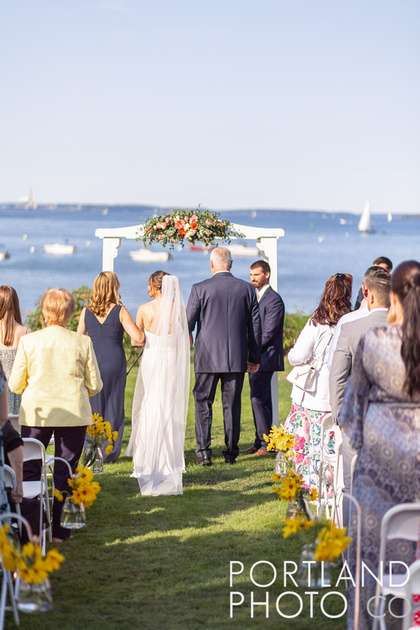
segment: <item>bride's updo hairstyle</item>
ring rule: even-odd
[[[336,325],[340,318],[351,311],[351,297],[353,277],[349,274],[337,273],[327,281],[318,307],[312,317],[312,321],[313,325],[321,324],[319,325],[327,324],[330,326]]]
[[[111,271],[105,271],[98,274],[94,281],[92,293],[89,306],[87,308],[95,315],[99,317],[104,317],[108,312],[110,304],[121,305],[121,297],[119,293],[120,283],[117,274]]]
[[[168,273],[161,270],[159,270],[150,275],[149,282],[150,286],[160,292],[162,291],[162,280],[164,276],[169,275]]]
[[[420,394],[420,263],[416,261],[412,260],[401,263],[392,274],[391,279],[391,292],[397,296],[401,304],[403,311],[402,337],[401,354],[406,370],[404,386],[410,397]]]

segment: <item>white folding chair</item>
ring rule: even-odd
[[[8,465],[4,464],[3,468],[4,474],[4,479],[6,488],[11,488],[15,493],[17,486],[16,476],[14,470]],[[20,505],[17,503],[15,506],[16,513],[20,515],[21,513],[20,509]],[[21,533],[21,523],[22,522],[18,521],[17,528],[19,532],[19,536]]]
[[[320,449],[319,474],[318,487],[317,517],[322,513],[323,508],[325,508],[325,514],[327,519],[330,518],[330,510],[335,504],[335,488],[333,484],[332,489],[332,495],[328,496],[328,485],[326,479],[326,472],[328,468],[332,468],[334,472],[333,479],[335,479],[335,473],[337,465],[337,454],[336,450],[332,455],[325,452],[325,434],[335,430],[335,424],[330,413],[323,418],[321,426]]]
[[[46,513],[48,522],[48,533],[49,541],[52,542],[52,535],[50,509],[48,487],[45,462],[46,458],[44,445],[38,440],[34,438],[23,438],[24,462],[36,460],[41,460],[41,471],[39,480],[27,481],[23,481],[23,496],[27,498],[35,498],[39,497],[40,509],[40,514],[39,529],[42,541],[42,548],[44,554],[45,552],[45,531],[43,528],[43,509]]]
[[[6,569],[2,566],[3,577],[0,598],[0,630],[4,629],[5,612],[9,610],[13,612],[14,621],[17,626],[20,626],[17,607],[17,603],[19,586],[19,581],[18,579],[14,582],[10,571]],[[24,526],[27,531],[28,539],[32,540],[32,530],[27,520],[19,514],[8,513],[0,514],[0,526],[3,527],[6,522],[10,522],[12,520],[18,520],[21,527]],[[7,596],[9,593],[10,605],[7,605]]]
[[[381,525],[380,544],[378,571],[378,576],[381,576],[385,563],[387,542],[396,539],[402,539],[417,542],[419,537],[420,517],[420,503],[406,503],[395,506],[387,511],[383,517]],[[373,624],[373,630],[377,630],[378,626],[382,630],[386,630],[385,613],[386,595],[405,598],[406,585],[408,578],[407,572],[400,574],[392,574],[392,583],[390,574],[383,574],[383,580],[378,581],[376,586],[375,605],[375,616]]]

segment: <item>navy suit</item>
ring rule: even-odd
[[[256,432],[254,446],[258,449],[266,450],[267,445],[262,435],[268,433],[273,423],[272,412],[271,381],[274,371],[284,371],[283,342],[284,306],[282,298],[269,286],[263,294],[258,304],[262,323],[262,349],[260,370],[255,374],[249,374],[252,407]]]
[[[239,451],[238,445],[240,429],[241,395],[244,377],[247,367],[247,361],[260,364],[261,352],[261,321],[254,289],[251,284],[234,277],[228,270],[217,273],[210,278],[192,286],[187,308],[188,325],[191,333],[197,324],[194,361],[195,373],[195,385],[193,391],[195,402],[197,457],[210,457],[212,409],[217,383],[221,381],[226,447],[223,452],[226,460],[230,462],[234,461]]]

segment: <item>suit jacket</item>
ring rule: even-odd
[[[9,381],[9,390],[22,395],[18,424],[35,427],[82,426],[92,424],[92,413],[89,398],[102,390],[102,381],[91,339],[59,326],[50,326],[21,338]]]
[[[283,341],[284,309],[284,304],[282,298],[269,286],[263,294],[258,304],[261,318],[262,331],[261,363],[259,372],[265,371],[269,372],[273,371],[284,370]]]
[[[246,372],[247,362],[260,363],[261,357],[261,322],[257,300],[253,286],[249,283],[234,277],[229,271],[217,273],[210,278],[192,286],[187,308],[187,315],[190,333],[197,326],[194,361],[195,373],[217,373]]]
[[[368,316],[343,325],[338,339],[336,348],[333,357],[329,379],[330,385],[330,396],[331,408],[333,419],[337,422],[343,401],[348,379],[352,369],[355,354],[360,340],[366,331],[372,328],[381,327],[387,325],[387,310],[380,309],[375,309],[370,312]]]

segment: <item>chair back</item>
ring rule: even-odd
[[[420,503],[406,503],[395,506],[387,511],[382,520],[381,535],[381,539],[392,540],[397,538],[413,541],[417,541],[419,536],[420,516]]]
[[[42,442],[34,438],[22,438],[23,442],[24,454],[24,462],[28,461],[40,459],[42,463],[42,467],[44,467],[45,459],[45,448]]]
[[[16,477],[15,473],[12,468],[8,465],[4,464],[4,479],[6,488],[11,488],[16,491]]]

